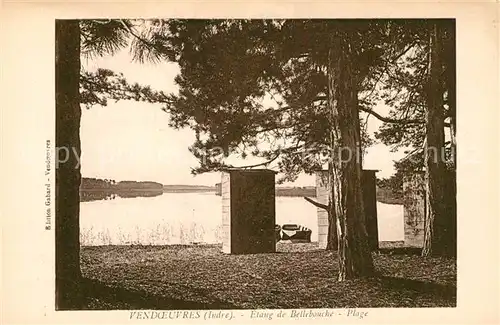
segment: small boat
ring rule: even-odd
[[[294,224],[285,224],[280,227],[280,235],[278,240],[289,240],[292,242],[311,242],[311,238],[312,230],[306,227],[300,225]]]

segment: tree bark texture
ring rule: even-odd
[[[338,31],[333,35],[328,56],[328,105],[330,120],[330,136],[331,154],[329,166],[331,210],[337,221],[339,265],[339,281],[373,274],[374,269],[373,262],[368,240],[361,182],[361,164],[357,153],[359,149],[360,137],[357,90],[352,62],[352,55],[348,32]]]
[[[422,256],[440,255],[448,249],[446,240],[448,228],[447,223],[445,196],[446,172],[443,154],[444,146],[444,125],[442,73],[443,72],[441,58],[442,35],[441,29],[438,23],[432,22],[429,29],[429,61],[426,90],[426,100],[427,104],[426,117],[426,143],[425,154],[426,176],[426,189],[427,203],[426,212],[427,219],[424,238],[424,244],[422,252]]]
[[[445,24],[445,32],[447,33],[446,44],[444,49],[445,67],[445,83],[448,94],[447,101],[450,113],[450,130],[451,152],[453,165],[451,170],[448,171],[447,184],[445,193],[446,197],[447,210],[449,217],[448,230],[447,232],[448,250],[445,254],[452,256],[456,256],[457,250],[457,227],[456,190],[457,150],[457,144],[456,137],[457,127],[456,104],[456,54],[455,45],[456,35],[455,30],[456,26],[455,21]]]
[[[56,211],[55,227],[56,289],[56,310],[78,309],[81,299],[80,285],[81,281],[80,260],[79,215],[79,189],[81,178],[79,163],[80,159],[80,121],[81,113],[79,95],[80,61],[80,35],[79,22],[75,20],[56,20],[56,57],[55,61],[56,99],[56,145],[58,164],[56,160],[56,195],[55,199]]]

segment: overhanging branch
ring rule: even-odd
[[[305,200],[317,207],[323,209],[327,211],[329,210],[329,206],[318,202],[311,199],[307,197],[303,197]]]
[[[266,166],[266,167],[271,163],[277,159],[280,155],[279,151],[278,154],[274,157],[269,160],[262,163],[260,163],[252,165],[243,166],[235,167],[236,168],[240,168],[244,169],[258,167],[262,166]]]
[[[383,116],[372,110],[362,106],[359,106],[359,110],[360,110],[372,115],[381,121],[388,123],[401,124],[424,124],[425,122],[424,120],[418,119],[397,119],[386,117]]]
[[[373,110],[360,105],[358,109],[372,115],[378,119],[383,122],[389,123],[406,125],[407,124],[425,124],[425,120],[419,119],[397,119],[383,116]],[[327,100],[326,96],[318,96],[314,99],[317,101],[322,100]],[[449,127],[450,125],[451,124],[445,122],[443,126]]]

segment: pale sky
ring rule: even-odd
[[[169,115],[160,109],[161,105],[129,101],[109,101],[107,107],[95,106],[88,110],[83,108],[81,126],[81,136],[82,150],[81,167],[83,177],[107,178],[116,180],[155,181],[165,184],[194,184],[211,186],[220,181],[220,173],[211,173],[199,175],[195,177],[191,175],[190,168],[197,166],[197,161],[187,149],[194,141],[194,133],[191,129],[175,130],[168,126]],[[109,56],[90,60],[82,59],[82,64],[86,70],[93,71],[100,67],[123,73],[129,82],[137,82],[168,93],[178,90],[173,80],[179,71],[176,64],[163,62],[158,64],[142,64],[133,62],[127,49],[111,57]],[[364,169],[378,169],[377,177],[387,177],[394,173],[393,160],[397,160],[404,156],[403,152],[391,153],[388,146],[377,144],[368,149],[364,161]],[[292,185],[301,186],[314,185],[314,176],[303,175]],[[369,133],[373,133],[382,123],[372,116],[368,124]],[[387,107],[379,106],[374,109],[381,114],[387,114]],[[255,162],[247,159],[239,165],[244,165]],[[229,161],[237,166],[238,160]]]

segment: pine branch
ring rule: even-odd
[[[329,210],[329,206],[318,202],[311,199],[307,197],[303,197],[305,200],[317,207],[323,209],[327,211]]]
[[[374,111],[363,106],[359,106],[359,110],[360,110],[372,115],[381,121],[388,123],[403,124],[424,124],[425,122],[424,120],[418,119],[397,119],[386,117],[385,117]]]
[[[278,152],[278,154],[276,156],[265,162],[257,164],[244,166],[235,167],[233,168],[238,168],[245,169],[257,167],[263,166],[267,167],[268,165],[274,161],[280,156],[280,152]]]
[[[358,106],[360,110],[372,115],[378,119],[383,122],[397,124],[405,125],[410,124],[425,124],[425,121],[420,119],[397,119],[386,117],[383,116],[372,110],[362,106]],[[450,123],[445,122],[444,125],[446,127],[450,127]]]
[[[361,106],[358,106],[359,110],[363,111],[372,115],[378,119],[383,122],[389,123],[402,124],[424,124],[425,122],[424,120],[418,119],[397,119],[386,117],[385,117],[374,111],[365,107],[360,105]],[[325,100],[327,96],[318,96],[314,99],[317,100]]]
[[[157,59],[158,57],[166,55],[166,51],[167,49],[163,46],[157,43],[154,43],[144,38],[139,35],[131,28],[126,23],[123,19],[118,20],[128,32],[131,35],[137,40],[141,43],[147,48],[156,50],[158,52],[156,53]],[[137,54],[135,55],[134,55],[141,63],[144,62],[144,58]]]

